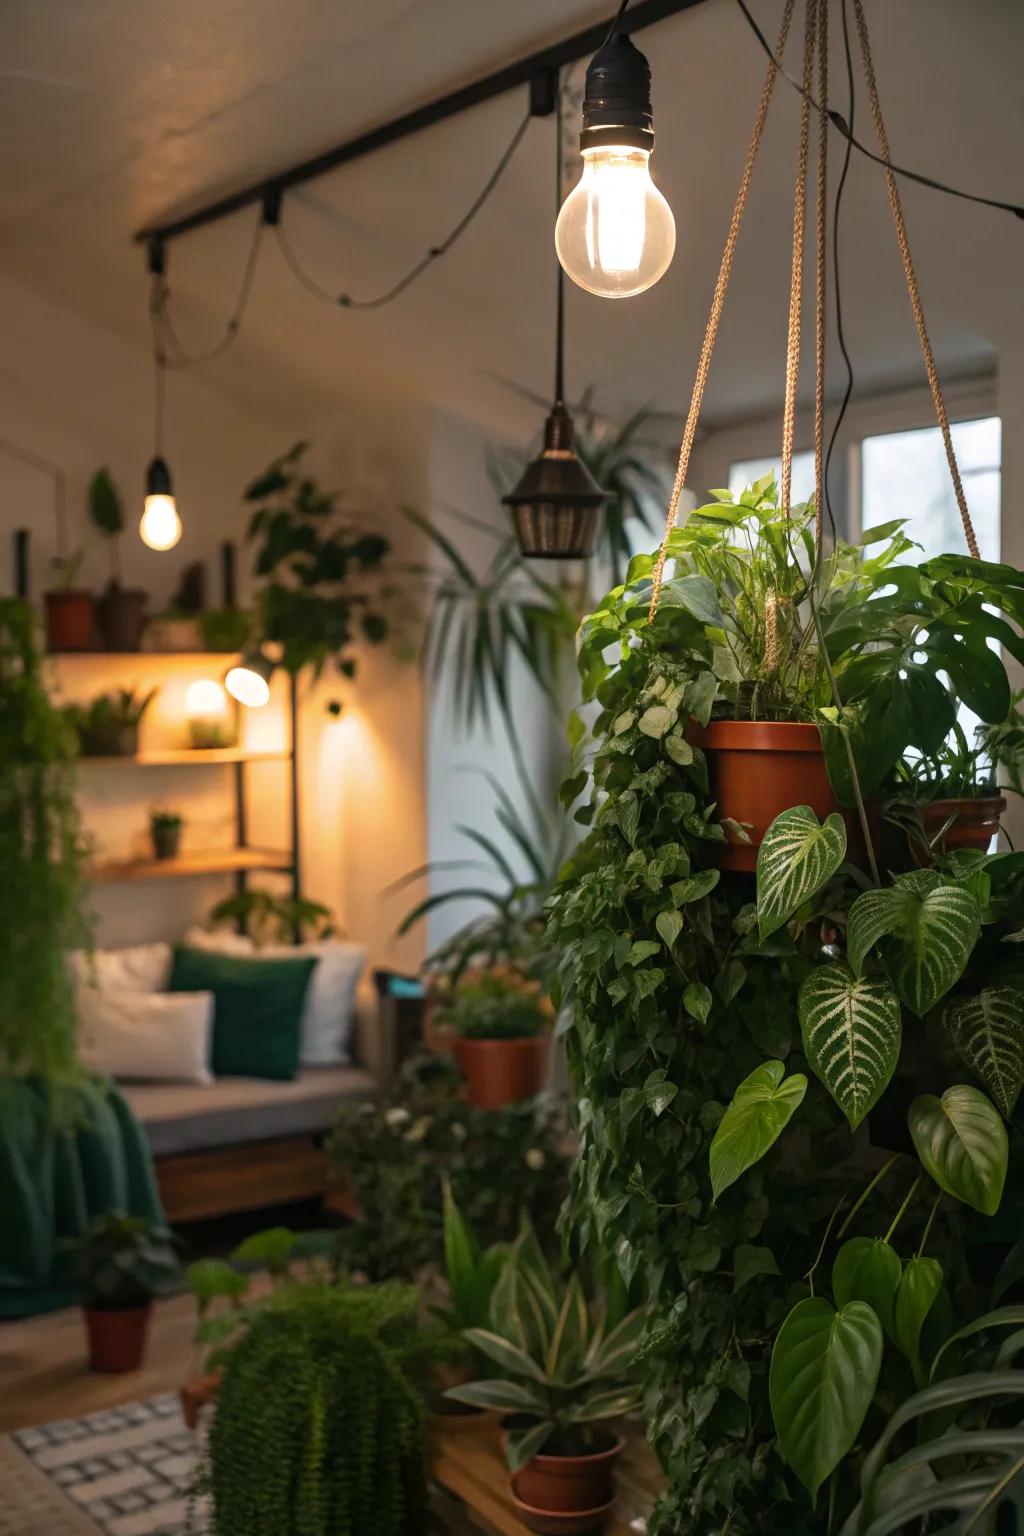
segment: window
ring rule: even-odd
[[[861,528],[867,528],[901,516],[907,518],[907,534],[922,546],[921,559],[947,552],[966,552],[966,544],[939,428],[933,428],[866,437],[861,444]],[[953,424],[952,439],[982,558],[997,561],[1000,553],[1001,422],[997,416]]]
[[[767,457],[740,461],[730,464],[728,488],[735,496],[766,473],[772,472],[778,481],[781,475],[781,465],[778,459]],[[791,495],[793,503],[804,503],[814,494],[814,452],[802,452],[793,454]]]

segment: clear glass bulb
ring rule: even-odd
[[[182,524],[176,508],[174,497],[166,494],[150,494],[145,497],[144,512],[139,525],[140,537],[147,546],[158,551],[165,551],[177,545],[182,533]]]
[[[565,273],[581,287],[599,296],[622,298],[638,294],[655,285],[670,265],[675,247],[675,221],[670,207],[650,176],[650,150],[624,146],[602,146],[583,151],[584,173],[561,207],[555,227],[556,252]]]

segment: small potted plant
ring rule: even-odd
[[[492,1299],[490,1327],[469,1329],[464,1337],[500,1369],[500,1377],[448,1388],[448,1395],[457,1401],[506,1413],[505,1447],[517,1512],[529,1530],[567,1535],[600,1530],[613,1503],[613,1465],[625,1442],[608,1424],[637,1409],[642,1399],[634,1362],[645,1321],[645,1312],[589,1300],[576,1272],[562,1282],[553,1275],[530,1229],[525,1228],[514,1246]]]
[[[140,589],[126,588],[121,585],[120,537],[125,527],[123,507],[119,493],[108,471],[104,466],[93,475],[89,488],[89,512],[93,525],[108,542],[110,558],[111,577],[97,605],[100,632],[105,648],[110,651],[129,652],[138,651],[146,620],[145,609],[148,595]]]
[[[155,808],[150,811],[149,820],[150,834],[155,858],[159,860],[175,858],[179,854],[183,821],[181,814],[175,811]]]
[[[144,694],[123,689],[100,695],[87,705],[70,705],[64,713],[77,733],[82,756],[134,756],[138,749],[139,725],[156,692],[155,688]]]
[[[124,1373],[138,1369],[143,1358],[152,1301],[172,1284],[179,1272],[172,1233],[144,1218],[113,1210],[95,1218],[69,1246],[77,1277],[88,1336],[91,1368],[100,1373]]]
[[[534,1096],[544,1086],[549,1050],[550,1007],[537,984],[507,968],[497,969],[457,988],[445,1011],[445,1022],[455,1030],[454,1056],[465,1078],[469,1103],[476,1108],[493,1109]]]
[[[458,1207],[448,1177],[442,1179],[443,1211],[444,1278],[447,1288],[447,1306],[432,1306],[433,1315],[457,1336],[464,1336],[473,1328],[487,1326],[494,1292],[510,1255],[511,1244],[498,1242],[484,1249],[476,1240]],[[494,1415],[482,1408],[461,1402],[447,1394],[447,1388],[470,1381],[474,1374],[470,1348],[464,1346],[466,1360],[451,1362],[434,1390],[440,1394],[431,1402],[431,1410],[449,1428],[476,1429],[489,1422]]]
[[[84,551],[79,549],[68,557],[54,562],[54,567],[59,573],[58,585],[44,594],[45,621],[47,650],[54,653],[89,651],[96,647],[96,606],[92,593],[74,585],[81,563]]]

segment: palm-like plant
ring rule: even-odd
[[[512,1249],[493,1293],[489,1326],[466,1329],[465,1339],[503,1371],[503,1377],[451,1387],[446,1396],[472,1406],[529,1417],[529,1425],[509,1434],[507,1456],[513,1471],[540,1453],[573,1455],[591,1449],[595,1439],[594,1426],[637,1409],[642,1396],[633,1365],[646,1318],[642,1308],[622,1314],[613,1302],[588,1300],[580,1276],[574,1272],[564,1281],[552,1272],[530,1227],[525,1225]]]

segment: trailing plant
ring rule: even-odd
[[[549,1266],[529,1226],[523,1228],[508,1256],[492,1296],[489,1326],[468,1328],[465,1339],[502,1373],[500,1377],[450,1387],[445,1396],[462,1403],[528,1418],[529,1423],[509,1433],[506,1456],[513,1471],[538,1454],[577,1456],[599,1449],[608,1437],[600,1426],[637,1409],[642,1398],[635,1358],[645,1319],[640,1308],[617,1316],[600,1300],[587,1294],[581,1276],[574,1271],[564,1279]]]
[[[329,661],[346,677],[355,676],[354,646],[358,639],[379,645],[388,634],[388,622],[381,610],[384,593],[372,587],[369,578],[379,573],[391,546],[385,536],[359,527],[343,510],[340,493],[323,491],[301,466],[309,444],[297,443],[248,486],[243,497],[253,508],[247,531],[255,551],[254,574],[264,582],[258,596],[262,639],[281,645],[281,663],[293,676],[308,667],[318,677]]]
[[[288,943],[297,936],[306,941],[323,940],[335,935],[336,929],[330,909],[322,903],[306,898],[283,895],[254,887],[220,901],[209,911],[212,925],[234,924],[250,935],[258,945],[272,943]]]
[[[544,1098],[495,1110],[476,1110],[462,1101],[462,1076],[449,1058],[421,1053],[406,1061],[380,1103],[342,1104],[328,1149],[357,1203],[360,1217],[339,1233],[339,1258],[351,1270],[367,1273],[371,1279],[411,1276],[425,1266],[438,1266],[443,1260],[443,1178],[447,1176],[456,1202],[479,1242],[485,1246],[514,1238],[522,1211],[529,1213],[545,1245],[555,1245],[555,1223],[566,1190],[569,1158],[564,1143],[564,1125],[557,1105]]]
[[[173,1233],[143,1218],[112,1210],[94,1219],[76,1238],[67,1240],[83,1306],[97,1310],[126,1310],[144,1306],[173,1285],[179,1273]]]
[[[412,1536],[427,1529],[428,1505],[423,1466],[421,1376],[440,1348],[437,1341],[416,1332],[416,1291],[400,1286],[345,1288],[327,1284],[283,1284],[226,1357],[199,1487],[210,1495],[217,1536],[278,1536],[289,1530],[313,1536],[357,1536],[371,1530],[381,1536]]]
[[[53,705],[44,686],[41,658],[31,609],[18,599],[0,599],[0,816],[0,929],[4,936],[4,957],[0,969],[0,1057],[7,1072],[40,1075],[50,1082],[68,1079],[74,1074],[76,1053],[76,1012],[73,983],[66,960],[68,951],[89,946],[91,937],[85,904],[82,837],[75,797],[75,737],[62,713]]]

